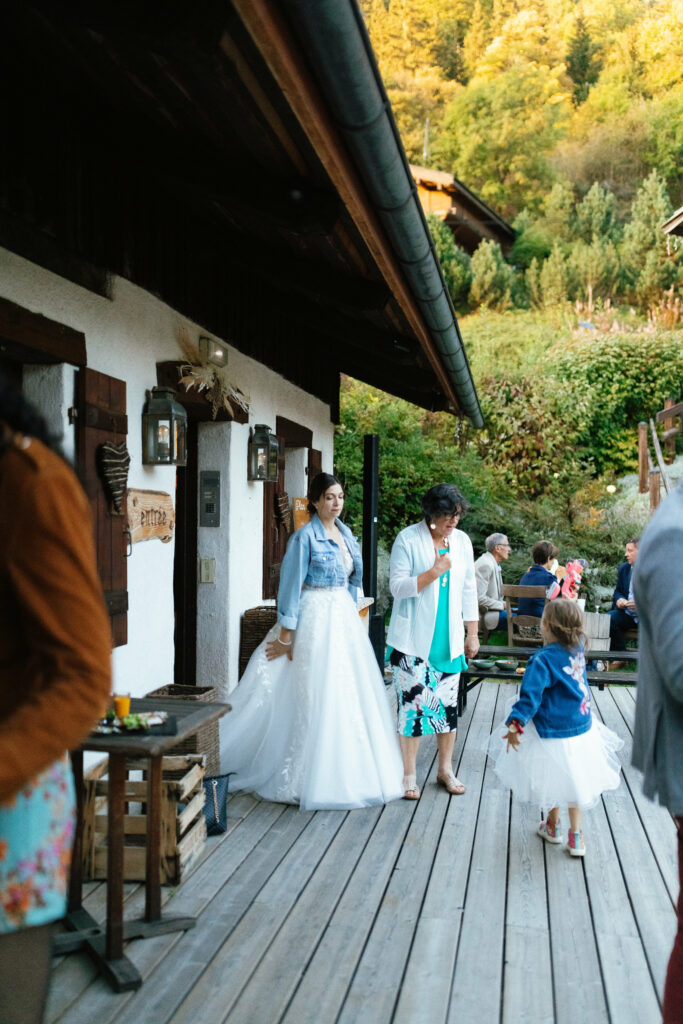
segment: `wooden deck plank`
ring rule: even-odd
[[[264,803],[255,814],[255,825],[273,807],[278,815],[260,840],[241,861],[237,869],[224,875],[219,886],[211,879],[206,882],[214,886],[214,896],[206,905],[195,928],[187,932],[177,941],[159,964],[146,986],[134,995],[120,1019],[136,1024],[142,1020],[165,1021],[173,1019],[179,1007],[195,991],[212,959],[242,918],[250,909],[261,890],[313,819],[313,812],[302,812],[291,806]],[[226,976],[223,980],[227,991],[234,983],[234,978]],[[219,857],[216,870],[222,869]],[[206,1019],[199,1014],[197,1021]],[[231,855],[229,846],[226,855]]]
[[[484,773],[484,779],[478,813],[460,935],[447,1020],[452,1024],[466,1020],[496,1020],[499,1013],[503,964],[507,861],[510,794],[494,773],[482,748],[479,752]],[[503,716],[505,701],[514,690],[503,684],[495,688],[497,700],[494,711],[476,745],[482,747],[493,728]],[[478,984],[471,984],[475,976]]]
[[[379,908],[419,802],[396,801],[384,808],[378,823],[330,920],[326,931],[314,954],[283,1019],[290,1024],[318,1024],[322,1021],[336,1020],[367,942]],[[424,788],[426,775],[432,770],[434,750],[424,742],[418,753],[418,783]]]
[[[622,768],[622,784],[628,788],[635,806],[636,812],[642,823],[653,851],[656,862],[673,903],[677,900],[679,887],[677,853],[676,830],[671,816],[665,807],[648,799],[642,792],[642,773],[631,764],[632,754],[632,742],[631,733],[620,726],[620,714],[624,705],[628,708],[629,700],[625,690],[611,691],[607,700],[603,694],[596,703],[599,712],[605,724],[623,738],[624,745],[618,754]]]
[[[346,817],[285,923],[259,961],[246,989],[236,996],[228,1018],[234,1024],[279,1020],[284,1014],[319,942],[379,819],[382,809],[378,806],[367,811],[352,811]],[[250,923],[244,918],[245,927]]]
[[[546,866],[550,924],[555,1016],[556,1024],[573,1024],[578,1018],[588,1020],[593,1024],[607,1024],[609,1018],[601,975],[599,958],[592,926],[590,906],[581,858],[571,858],[564,846],[552,846],[546,843],[544,847]]]
[[[260,804],[255,813],[245,819],[232,837],[227,833],[208,840],[213,846],[213,857],[209,859],[183,883],[172,899],[172,914],[199,916],[198,927],[187,933],[171,933],[151,939],[137,940],[126,945],[126,953],[145,979],[145,983],[138,992],[113,993],[103,979],[97,977],[71,1013],[59,1019],[60,1024],[78,1024],[95,1021],[99,1024],[108,1024],[112,1021],[159,1022],[166,1020],[165,1002],[170,1001],[173,1008],[186,990],[176,968],[170,976],[167,972],[176,953],[175,947],[195,933],[202,923],[203,912],[216,899],[227,880],[240,871],[285,810],[284,805]],[[181,986],[181,994],[172,1001],[175,990],[169,983],[169,978]],[[164,889],[164,898],[168,900],[172,893]]]
[[[405,837],[400,853],[344,1004],[339,1020],[343,1024],[361,1019],[366,1014],[368,1019],[390,1020],[405,974],[406,966],[438,848],[449,803],[454,800],[459,801],[468,797],[450,797],[434,780],[434,767],[430,780],[423,785],[422,795]],[[435,753],[435,741],[428,737],[421,740],[421,745]],[[423,961],[426,974],[423,978],[423,984],[429,984],[430,964]],[[383,964],[380,976],[376,969],[378,956]],[[459,747],[454,752],[454,764],[458,763]]]
[[[230,1009],[268,949],[315,870],[326,850],[343,823],[346,814],[335,811],[326,811],[317,813],[251,903],[250,907],[212,957],[206,969],[171,1019],[176,1022],[189,1020],[217,1024],[225,1019]],[[220,985],[223,977],[231,977],[231,985],[227,991]]]
[[[658,1002],[675,926],[673,899],[677,886],[674,826],[667,812],[642,796],[639,773],[629,764],[634,691],[624,687],[593,690],[595,713],[624,738],[622,786],[585,815],[587,855],[583,862],[536,838],[537,811],[513,801],[486,764],[483,745],[514,686],[499,680],[473,687],[459,730],[455,763],[468,794],[450,798],[434,785],[434,742],[421,744],[417,770],[424,794],[420,802],[396,801],[386,807],[350,812],[305,813],[242,795],[231,798],[232,834],[209,839],[204,862],[176,891],[163,889],[168,912],[200,915],[196,929],[129,943],[126,951],[146,980],[138,993],[113,993],[101,978],[91,976],[87,957],[76,953],[57,962],[47,1022],[63,1024],[319,1024],[336,1021],[370,1024],[442,1024],[446,1021],[512,1024],[569,1024],[579,1017],[590,1023],[649,1024],[659,1018]],[[143,911],[144,889],[134,884],[128,891],[127,915]],[[103,886],[93,886],[85,902],[102,913]]]
[[[457,775],[468,786],[465,796],[451,799],[447,807],[441,836],[432,867],[424,900],[400,991],[394,1018],[397,1024],[409,1024],[417,1019],[424,1008],[424,992],[428,989],[430,1017],[435,1021],[446,1020],[471,860],[478,810],[484,778],[484,756],[481,746],[490,732],[495,706],[496,688],[480,687],[471,691],[468,703],[469,722],[459,728],[458,743],[465,737],[457,765]]]
[[[648,1024],[657,1020],[660,1012],[656,992],[620,865],[605,806],[612,799],[612,793],[606,793],[602,802],[587,815],[585,834],[587,850],[584,866],[593,922],[610,1016],[613,1021],[631,1021],[635,1024]]]
[[[515,1024],[525,1021],[535,1024],[552,1024],[554,1015],[551,976],[550,932],[546,894],[544,843],[535,833],[541,817],[538,808],[513,800],[511,806],[505,935],[505,955],[503,985],[503,1024]]]
[[[675,931],[676,921],[672,895],[665,882],[655,851],[665,848],[667,833],[675,846],[675,828],[670,816],[650,815],[650,811],[655,805],[645,808],[645,819],[650,818],[649,826],[636,810],[637,802],[641,797],[639,784],[632,787],[623,782],[619,789],[605,796],[604,803],[616,850],[659,999],[662,998],[664,978]],[[605,712],[605,724],[619,728],[618,716],[613,712],[615,705],[608,701],[599,704],[599,710]],[[619,734],[627,741],[619,756],[630,761],[628,734],[622,728]],[[625,766],[623,774],[627,777],[637,774],[635,769]]]

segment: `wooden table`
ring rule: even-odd
[[[522,676],[514,670],[497,669],[493,671],[469,667],[462,675],[463,684],[460,688],[458,700],[459,706],[458,711],[459,715],[467,704],[467,692],[484,679],[521,681]],[[540,650],[540,646],[496,646],[480,645],[476,660],[488,658],[500,659],[513,658],[525,661],[536,651]],[[606,671],[602,672],[592,669],[587,669],[587,678],[590,685],[597,685],[601,692],[606,684],[631,685],[637,683],[637,672],[618,672]],[[585,651],[586,662],[605,660],[608,654],[609,660],[638,661],[639,654],[638,650],[618,651],[592,650]]]
[[[118,991],[137,989],[142,985],[142,977],[123,951],[124,940],[189,929],[196,924],[192,917],[162,917],[160,869],[162,755],[203,726],[219,718],[231,709],[229,704],[157,699],[132,699],[131,713],[143,711],[165,711],[177,718],[177,732],[173,735],[130,734],[112,735],[91,734],[71,756],[77,797],[77,825],[73,851],[66,925],[69,931],[55,937],[54,954],[62,954],[85,948],[114,989]],[[86,749],[109,754],[107,906],[106,923],[104,928],[82,907],[83,753]],[[123,922],[123,867],[126,758],[148,758],[145,918]]]

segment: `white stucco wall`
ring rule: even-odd
[[[0,248],[0,296],[85,333],[88,367],[127,382],[128,446],[131,457],[128,487],[166,491],[175,498],[175,469],[142,466],[140,419],[147,389],[156,384],[156,362],[183,358],[177,340],[179,328],[184,327],[192,342],[208,332],[125,279],[115,278],[111,300],[96,295]],[[237,683],[240,614],[247,608],[262,603],[263,485],[246,481],[248,425],[209,423],[199,426],[199,469],[221,470],[221,527],[199,529],[199,557],[216,557],[216,583],[198,585],[198,684],[217,684],[225,694]],[[114,688],[138,696],[173,681],[173,545],[154,540],[135,544],[128,565],[128,644],[113,651]],[[322,451],[324,471],[332,471],[333,435],[329,406],[287,381],[258,362],[229,347],[228,374],[250,398],[249,424],[266,423],[274,429],[277,414],[313,430],[313,446]],[[73,400],[73,373],[70,367],[30,370],[26,387],[55,424],[63,422],[65,451],[73,456],[75,435],[65,413]],[[294,456],[286,476],[298,485],[301,471]]]

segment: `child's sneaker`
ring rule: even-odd
[[[559,820],[554,823],[544,819],[538,827],[537,834],[546,841],[553,844],[557,844],[562,843],[561,830],[561,826]]]
[[[568,835],[568,850],[570,855],[574,857],[581,857],[585,856],[585,849],[582,831],[576,832],[569,830]]]

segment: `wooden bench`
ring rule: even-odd
[[[471,666],[460,675],[464,685],[461,685],[458,700],[458,713],[461,714],[467,703],[467,692],[481,681],[487,679],[517,681],[521,681],[522,675],[513,670],[501,669],[494,671],[477,668]],[[590,685],[597,685],[600,691],[604,690],[605,685],[634,685],[637,681],[637,672],[625,672],[599,671],[587,668],[587,678]],[[526,659],[538,651],[537,647],[503,646],[493,646],[481,645],[476,660],[488,658],[503,659],[507,658]],[[609,651],[588,649],[585,653],[587,663],[596,660],[603,660],[606,653],[610,654],[610,660],[623,660],[638,661],[639,651]]]

